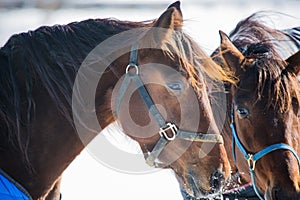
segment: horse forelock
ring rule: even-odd
[[[282,31],[270,28],[260,21],[261,13],[255,13],[238,24],[234,31],[230,35],[235,45],[243,54],[246,58],[254,60],[251,67],[255,67],[254,73],[256,73],[257,81],[256,89],[258,100],[265,95],[268,96],[266,108],[272,106],[282,112],[288,111],[291,105],[292,98],[296,98],[299,103],[299,87],[295,78],[291,73],[284,73],[284,70],[287,64],[283,59],[277,47],[277,42],[279,42],[287,39],[285,35]]]
[[[172,58],[177,59],[177,62],[180,63],[180,68],[179,70],[186,74],[189,81],[191,85],[199,96],[201,98],[203,91],[207,89],[206,87],[207,85],[206,81],[213,80],[217,82],[226,81],[232,83],[236,82],[231,73],[222,68],[213,61],[198,45],[188,34],[181,32],[175,31],[170,38],[169,36],[164,42],[162,48],[167,55]]]

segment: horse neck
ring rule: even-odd
[[[87,131],[83,142],[77,134],[73,124],[65,115],[66,113],[62,112],[53,98],[43,84],[41,84],[41,79],[36,79],[40,82],[32,88],[32,96],[35,103],[35,112],[31,119],[30,130],[29,132],[26,127],[22,127],[20,131],[23,137],[22,142],[27,143],[26,150],[28,153],[28,163],[19,159],[25,155],[11,146],[0,152],[0,167],[25,188],[27,189],[34,199],[44,199],[51,190],[55,187],[56,183],[60,178],[62,173],[83,149],[97,134],[100,130],[94,130],[95,132],[91,132]],[[108,78],[114,73],[111,71],[103,77],[104,80],[98,92],[103,98],[98,107],[101,117],[99,122],[103,129],[113,121],[111,116],[110,103],[111,105],[109,90],[117,83],[117,79]],[[69,99],[71,96],[72,88],[69,88],[65,94]],[[66,111],[71,113],[71,106],[64,102],[66,106]],[[70,75],[70,80],[75,80],[75,73]],[[17,80],[25,87],[23,83],[25,80]],[[27,109],[22,108],[22,115]],[[20,86],[20,90],[25,89]],[[21,90],[20,94],[25,93]],[[126,66],[127,62],[124,67],[124,72]],[[108,118],[111,120],[103,120]],[[122,69],[119,70],[121,74]],[[59,94],[59,99],[61,94]]]
[[[84,137],[79,137],[71,123],[63,115],[59,110],[45,89],[43,87],[34,89],[40,94],[35,98],[36,106],[35,115],[31,125],[32,129],[30,133],[30,139],[27,151],[29,152],[30,169],[24,167],[24,163],[20,162],[20,154],[12,149],[4,152],[0,154],[0,167],[14,178],[18,182],[27,189],[34,199],[45,197],[52,189],[60,177],[63,172],[68,166],[84,148],[101,130],[94,130],[95,132],[86,131]],[[114,121],[110,107],[111,103],[111,88],[113,88],[117,82],[117,79],[112,79],[112,72],[108,72],[102,79],[101,83],[99,84],[101,89],[98,90],[101,100],[99,105],[97,105],[99,122],[102,128],[104,128]],[[26,133],[26,129],[21,131]],[[120,73],[121,74],[122,69],[119,69]]]
[[[61,175],[61,174],[69,164],[80,152],[84,148],[72,126],[65,117],[64,118],[47,94],[45,90],[41,88],[36,88],[39,89],[39,94],[35,100],[35,101],[40,103],[36,104],[36,110],[34,119],[31,124],[32,130],[28,133],[26,128],[22,129],[22,134],[28,134],[30,138],[27,148],[29,163],[23,163],[20,157],[24,156],[20,152],[11,147],[5,151],[1,151],[0,158],[0,167],[10,175],[26,189],[27,189],[34,199],[43,198],[52,188]]]

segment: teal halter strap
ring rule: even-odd
[[[246,150],[246,149],[241,142],[238,136],[234,120],[234,105],[232,102],[231,115],[231,122],[230,126],[232,131],[232,149],[234,160],[236,163],[235,144],[236,144],[239,149],[242,153],[245,159],[247,160],[250,172],[253,188],[258,197],[262,200],[264,200],[264,199],[259,192],[255,181],[255,172],[256,162],[264,156],[276,150],[286,150],[291,151],[297,160],[298,162],[299,167],[300,165],[300,161],[299,157],[294,149],[290,146],[286,144],[282,143],[274,144],[269,146],[254,154],[253,154]]]

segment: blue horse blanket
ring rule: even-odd
[[[26,190],[19,184],[11,178],[4,172],[0,169],[0,200],[32,200],[32,199]]]

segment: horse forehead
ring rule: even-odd
[[[180,64],[171,56],[171,55],[164,51],[160,49],[142,49],[141,51],[140,49],[138,54],[139,60],[139,64],[154,63],[158,63],[166,65],[170,67],[174,67]]]
[[[246,94],[254,96],[253,95],[255,94],[251,93],[251,94],[248,92],[254,92],[256,89],[258,83],[257,82],[257,74],[253,74],[249,72],[248,73],[244,72],[239,77],[240,80],[236,89],[236,92],[234,93],[242,94],[246,93]]]

